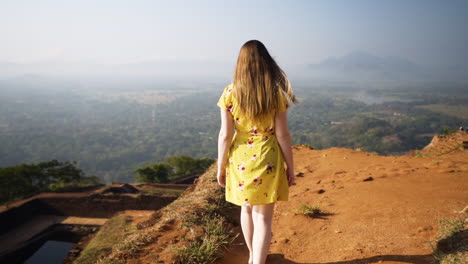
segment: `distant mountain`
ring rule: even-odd
[[[207,60],[190,60],[150,60],[137,63],[113,64],[98,63],[90,61],[74,62],[52,61],[45,61],[30,63],[13,63],[0,61],[0,80],[26,75],[70,76],[85,76],[89,77],[94,76],[119,77],[158,78],[156,79],[167,78],[177,79],[192,78],[198,78],[202,79],[211,78],[225,79],[231,77],[234,65],[225,61]]]
[[[403,58],[390,56],[386,57],[380,57],[361,51],[356,51],[341,57],[331,57],[318,64],[312,64],[308,65],[308,72],[311,77],[320,79],[360,81],[399,81],[423,79],[431,76],[428,70],[422,66]]]

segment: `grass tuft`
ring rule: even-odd
[[[131,226],[132,232],[125,232],[125,236],[116,241],[105,249],[105,254],[100,251],[105,257],[94,257],[95,263],[106,264],[123,262],[128,263],[132,260],[138,259],[147,245],[160,242],[158,238],[165,235],[166,230],[176,230],[177,234],[172,240],[159,245],[156,263],[167,260],[171,263],[186,264],[196,263],[198,264],[211,263],[222,256],[222,250],[230,245],[239,234],[234,234],[232,226],[236,224],[232,217],[233,205],[225,201],[225,191],[217,185],[216,176],[217,167],[214,163],[203,175],[198,178],[196,184],[188,188],[173,202],[153,214],[150,219],[142,224]],[[112,231],[117,234],[124,232],[118,231]],[[165,260],[159,259],[164,255]]]
[[[323,212],[319,207],[318,205],[313,205],[311,206],[303,204],[298,208],[299,214],[301,214],[310,217],[315,217],[323,213]]]
[[[201,219],[200,223],[204,228],[203,235],[197,239],[189,241],[187,245],[180,247],[174,247],[173,250],[176,256],[176,264],[198,264],[211,263],[215,260],[222,257],[221,250],[222,248],[226,248],[237,236],[233,236],[231,232],[229,232],[225,226],[225,221],[222,216],[217,215],[214,217],[205,214]]]
[[[429,244],[433,251],[434,260],[432,264],[449,264],[468,263],[468,228],[467,230],[468,222],[467,214],[466,212],[454,219],[449,219],[445,218],[437,220],[439,224],[439,234],[435,241],[425,240],[425,242]]]

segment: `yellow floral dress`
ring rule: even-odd
[[[237,205],[243,205],[247,206],[271,203],[277,201],[288,201],[289,190],[285,167],[284,158],[275,134],[274,120],[275,112],[273,112],[260,122],[254,123],[246,119],[239,113],[236,100],[232,95],[233,85],[226,86],[217,104],[221,109],[225,109],[231,112],[235,124],[235,131],[228,154],[228,161],[226,165],[226,201],[230,202]],[[286,93],[280,90],[280,105],[278,111],[283,112],[288,109],[290,101]]]

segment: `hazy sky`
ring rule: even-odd
[[[302,64],[317,63],[330,56],[341,56],[356,49],[382,56],[400,56],[421,64],[449,64],[466,63],[468,59],[468,0],[446,0],[434,1],[426,0],[350,1],[346,0],[338,1],[267,1],[220,1],[198,1],[81,0],[77,1],[57,0],[14,0],[8,1],[0,0],[0,61],[23,63],[42,61],[80,61],[104,63],[127,63],[154,60],[211,60],[227,62],[234,62],[242,44],[249,39],[257,39],[263,42],[278,61],[287,64]]]

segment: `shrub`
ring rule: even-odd
[[[303,204],[302,204],[299,209],[299,213],[309,217],[314,217],[322,213],[324,212],[319,208],[319,206],[318,205],[314,205],[310,206]]]
[[[467,227],[468,223],[467,212],[463,215],[455,219],[438,219],[439,227],[439,233],[440,233],[434,242],[427,240],[425,241],[433,248],[434,264],[445,264],[468,263],[468,231]]]

